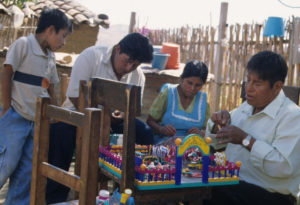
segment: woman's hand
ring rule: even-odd
[[[192,127],[194,128],[190,128],[188,131],[188,134],[196,134],[204,137],[205,135],[205,131],[204,130],[200,130],[196,127]]]
[[[161,126],[160,131],[159,129],[160,134],[167,136],[174,136],[176,133],[176,129],[171,125],[164,125],[166,126]]]

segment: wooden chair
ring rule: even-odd
[[[78,128],[77,126],[76,143],[76,151],[77,155],[75,161],[75,173],[76,175],[80,175],[81,156],[82,144],[82,129],[80,125]],[[80,81],[79,94],[78,107],[78,111],[80,112],[84,112],[84,108],[88,107],[88,103],[86,100],[86,98],[88,94],[88,89],[87,82],[85,81]],[[59,105],[62,105],[66,99],[66,94],[70,78],[68,74],[64,73],[61,74],[60,85],[60,101]],[[77,198],[79,194],[75,193],[75,198]]]
[[[79,192],[79,205],[94,205],[97,191],[98,152],[99,142],[99,127],[101,115],[99,109],[91,108],[84,109],[84,113],[72,111],[56,106],[50,104],[50,98],[38,98],[37,103],[34,136],[34,145],[32,171],[31,194],[30,205],[38,205],[45,204],[46,183],[47,177]],[[53,119],[65,122],[82,128],[83,132],[81,159],[82,159],[81,166],[81,172],[80,176],[69,173],[48,163],[49,135],[50,119]]]
[[[68,75],[69,74],[63,73],[59,76],[61,77],[60,82],[60,96],[59,105],[62,105],[64,102],[66,98],[66,94],[68,85],[70,78]]]
[[[299,105],[299,99],[300,91],[300,87],[288,86],[283,86],[283,90],[286,96],[289,98],[298,105]],[[245,89],[245,82],[243,82],[242,85],[241,95],[240,97],[242,98],[242,102],[244,102],[246,99],[245,94],[246,96]]]
[[[141,91],[140,87],[103,79],[99,78],[93,78],[89,84],[90,88],[90,101],[92,108],[100,105],[102,106],[100,140],[100,145],[104,146],[109,144],[111,110],[116,109],[125,113],[124,122],[123,144],[122,159],[122,163],[121,180],[103,168],[100,168],[100,176],[104,175],[108,178],[111,179],[120,185],[120,190],[122,193],[126,187],[132,189],[136,204],[145,204],[154,202],[160,204],[164,204],[168,202],[177,202],[183,200],[192,202],[196,204],[201,204],[203,199],[210,197],[210,187],[201,187],[177,189],[157,190],[139,190],[134,187],[135,179],[135,122],[135,118],[140,112],[141,108],[140,97]]]

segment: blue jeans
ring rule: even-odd
[[[8,178],[10,178],[9,190],[5,201],[5,205],[28,205],[30,202],[30,188],[31,182],[32,162],[33,142],[34,122],[25,119],[20,115],[11,107],[0,120],[0,189],[4,185]]]
[[[68,171],[71,163],[76,143],[76,127],[62,122],[58,122],[50,125],[50,134],[49,149],[48,162],[53,165],[65,170]],[[52,204],[66,201],[70,188],[63,185],[52,180],[48,179],[47,181],[46,198],[47,204]]]

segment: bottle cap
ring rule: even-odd
[[[125,189],[124,192],[125,194],[130,195],[132,194],[132,190],[130,189]]]
[[[105,190],[100,190],[99,192],[99,196],[105,198],[109,198],[109,191]]]

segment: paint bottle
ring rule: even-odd
[[[108,205],[109,203],[109,192],[106,190],[100,190],[99,193],[99,195],[96,199],[96,205]]]

